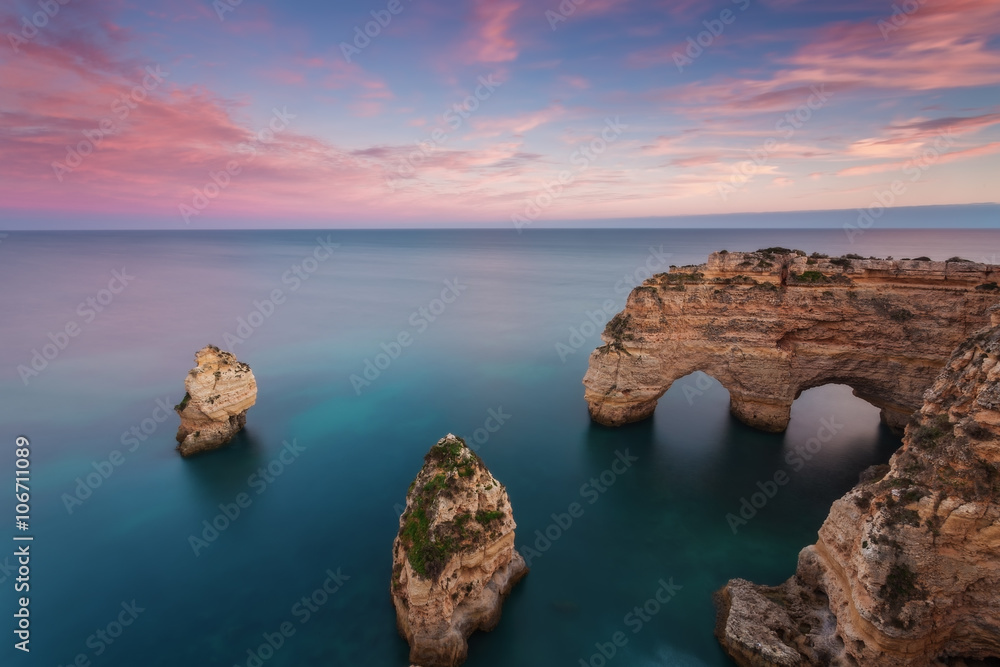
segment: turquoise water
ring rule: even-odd
[[[12,476],[14,437],[25,434],[32,442],[31,659],[4,645],[2,664],[74,664],[168,666],[407,665],[407,644],[397,636],[388,588],[399,507],[429,445],[450,431],[466,437],[508,489],[515,511],[519,546],[533,548],[531,573],[511,594],[498,629],[471,639],[468,666],[601,664],[598,650],[621,631],[626,641],[607,665],[730,665],[714,640],[711,593],[733,576],[776,584],[792,574],[799,549],[812,542],[831,502],[852,486],[863,467],[887,460],[899,441],[878,424],[877,411],[837,385],[810,390],[795,403],[790,429],[780,436],[755,432],[729,418],[727,391],[703,375],[680,379],[662,400],[653,420],[616,430],[591,425],[581,393],[587,355],[600,339],[586,324],[610,300],[621,309],[626,290],[660,260],[651,245],[676,265],[703,261],[708,252],[780,245],[840,254],[991,258],[1000,246],[1000,232],[871,231],[851,245],[842,231],[505,231],[476,232],[12,233],[0,243],[0,341],[0,435],[8,448],[0,472]],[[246,430],[229,449],[186,461],[174,452],[175,415],[164,416],[157,403],[176,404],[195,351],[209,342],[231,348],[254,369],[260,391]],[[726,518],[780,470],[790,478],[735,535]],[[252,500],[225,529],[196,549],[190,540],[243,492]],[[838,423],[836,435],[796,467],[785,458],[817,435],[824,420]],[[66,343],[37,375],[18,373],[51,340]],[[339,245],[325,259],[293,272],[317,247],[317,235]],[[12,576],[1,568],[3,610],[13,614]],[[670,584],[673,598],[636,614],[662,587]],[[268,634],[280,648],[251,659]],[[384,368],[364,386],[366,359]],[[504,420],[494,433],[485,430],[491,409]],[[583,509],[567,528],[564,516],[573,502]],[[97,488],[76,488],[92,473],[101,479]],[[277,464],[286,441],[298,452]],[[262,302],[282,290],[274,310]],[[73,322],[75,338],[56,335]]]

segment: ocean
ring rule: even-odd
[[[702,373],[679,380],[661,400],[654,419],[615,430],[589,421],[581,381],[605,321],[623,307],[629,289],[668,264],[700,263],[715,249],[748,250],[777,245],[824,253],[996,261],[1000,230],[869,230],[851,241],[842,230],[530,230],[526,231],[12,232],[0,242],[0,370],[1,473],[11,484],[17,436],[30,439],[30,527],[22,533],[14,528],[15,499],[7,494],[8,535],[30,535],[30,656],[13,649],[14,541],[0,552],[7,643],[0,661],[6,665],[295,667],[319,665],[407,666],[407,643],[397,635],[389,590],[392,544],[407,489],[430,446],[449,432],[465,437],[510,493],[520,546],[532,570],[510,595],[497,630],[471,638],[468,667],[550,666],[731,666],[714,637],[713,592],[734,576],[774,585],[793,574],[799,550],[812,542],[833,501],[853,486],[864,467],[886,462],[900,441],[879,423],[877,410],[835,385],[808,390],[795,402],[789,430],[778,435],[756,432],[729,417],[727,390]],[[184,461],[174,449],[178,419],[169,408],[180,400],[195,351],[209,343],[228,349],[252,367],[260,389],[243,433],[226,449]],[[794,467],[787,458],[831,422],[838,425],[834,437]],[[750,519],[734,525],[744,501],[763,489],[774,491]],[[777,490],[767,484],[781,470],[791,479]],[[570,504],[580,502],[584,513],[567,522]],[[242,492],[252,500],[245,508],[233,504]]]

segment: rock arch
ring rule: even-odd
[[[964,261],[868,260],[852,256],[833,259],[777,247],[751,253],[712,253],[707,264],[674,268],[632,290],[625,309],[610,321],[602,337],[605,344],[593,351],[584,383],[591,418],[612,427],[651,417],[659,399],[676,380],[700,369],[718,380],[730,393],[731,411],[741,422],[776,433],[787,428],[792,402],[806,389],[832,383],[850,385],[857,396],[881,409],[882,420],[900,431],[958,344],[991,321],[987,310],[1000,300],[997,283],[1000,267]]]

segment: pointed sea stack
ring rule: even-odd
[[[515,523],[506,489],[492,475],[478,456],[468,448],[462,439],[449,434],[430,449],[422,468],[408,492],[406,508],[400,519],[399,533],[394,542],[391,593],[396,610],[398,631],[410,644],[410,662],[423,667],[455,667],[467,658],[467,638],[476,630],[491,631],[500,620],[503,601],[512,588],[529,570],[514,546]]]
[[[181,421],[176,438],[179,443],[178,449],[184,457],[225,446],[245,425],[247,410],[256,403],[257,387],[253,373],[248,365],[238,361],[231,353],[222,351],[216,346],[209,345],[197,352],[195,357],[196,367],[189,372],[185,381],[186,394],[182,402],[175,407]]]

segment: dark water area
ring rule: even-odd
[[[900,442],[879,423],[877,410],[840,385],[809,389],[796,401],[787,433],[757,433],[729,417],[727,390],[701,373],[681,379],[664,395],[652,420],[616,430],[593,425],[588,418],[581,380],[604,323],[623,306],[629,289],[668,264],[700,263],[714,249],[749,250],[775,245],[828,253],[996,261],[1000,231],[871,230],[850,242],[842,230],[690,230],[282,232],[11,233],[0,245],[0,435],[8,448],[0,472],[11,479],[15,436],[29,436],[32,449],[32,653],[30,661],[7,644],[0,663],[70,665],[80,653],[95,666],[255,665],[253,653],[286,622],[295,630],[261,665],[407,665],[407,645],[397,634],[389,590],[392,544],[405,494],[428,448],[449,431],[466,438],[509,492],[518,526],[517,545],[531,557],[531,572],[509,597],[498,629],[471,639],[469,667],[602,664],[592,657],[620,630],[628,640],[607,665],[731,665],[714,640],[712,593],[734,576],[775,585],[793,573],[799,549],[813,542],[832,501],[853,486],[864,467],[887,461]],[[260,390],[245,432],[227,449],[185,461],[174,451],[177,417],[158,406],[178,403],[195,351],[210,342],[233,351],[253,368]],[[249,493],[252,503],[201,548],[191,544],[239,493]],[[788,478],[743,525],[726,519],[783,471]],[[60,342],[66,343],[35,375],[17,369]],[[341,586],[332,596],[313,594],[335,573]],[[663,582],[673,586],[670,602],[650,606]],[[567,526],[562,513],[578,502],[584,511]],[[504,423],[493,433],[484,429],[492,410]],[[404,332],[412,344],[394,347]],[[271,467],[270,482],[256,472]]]

